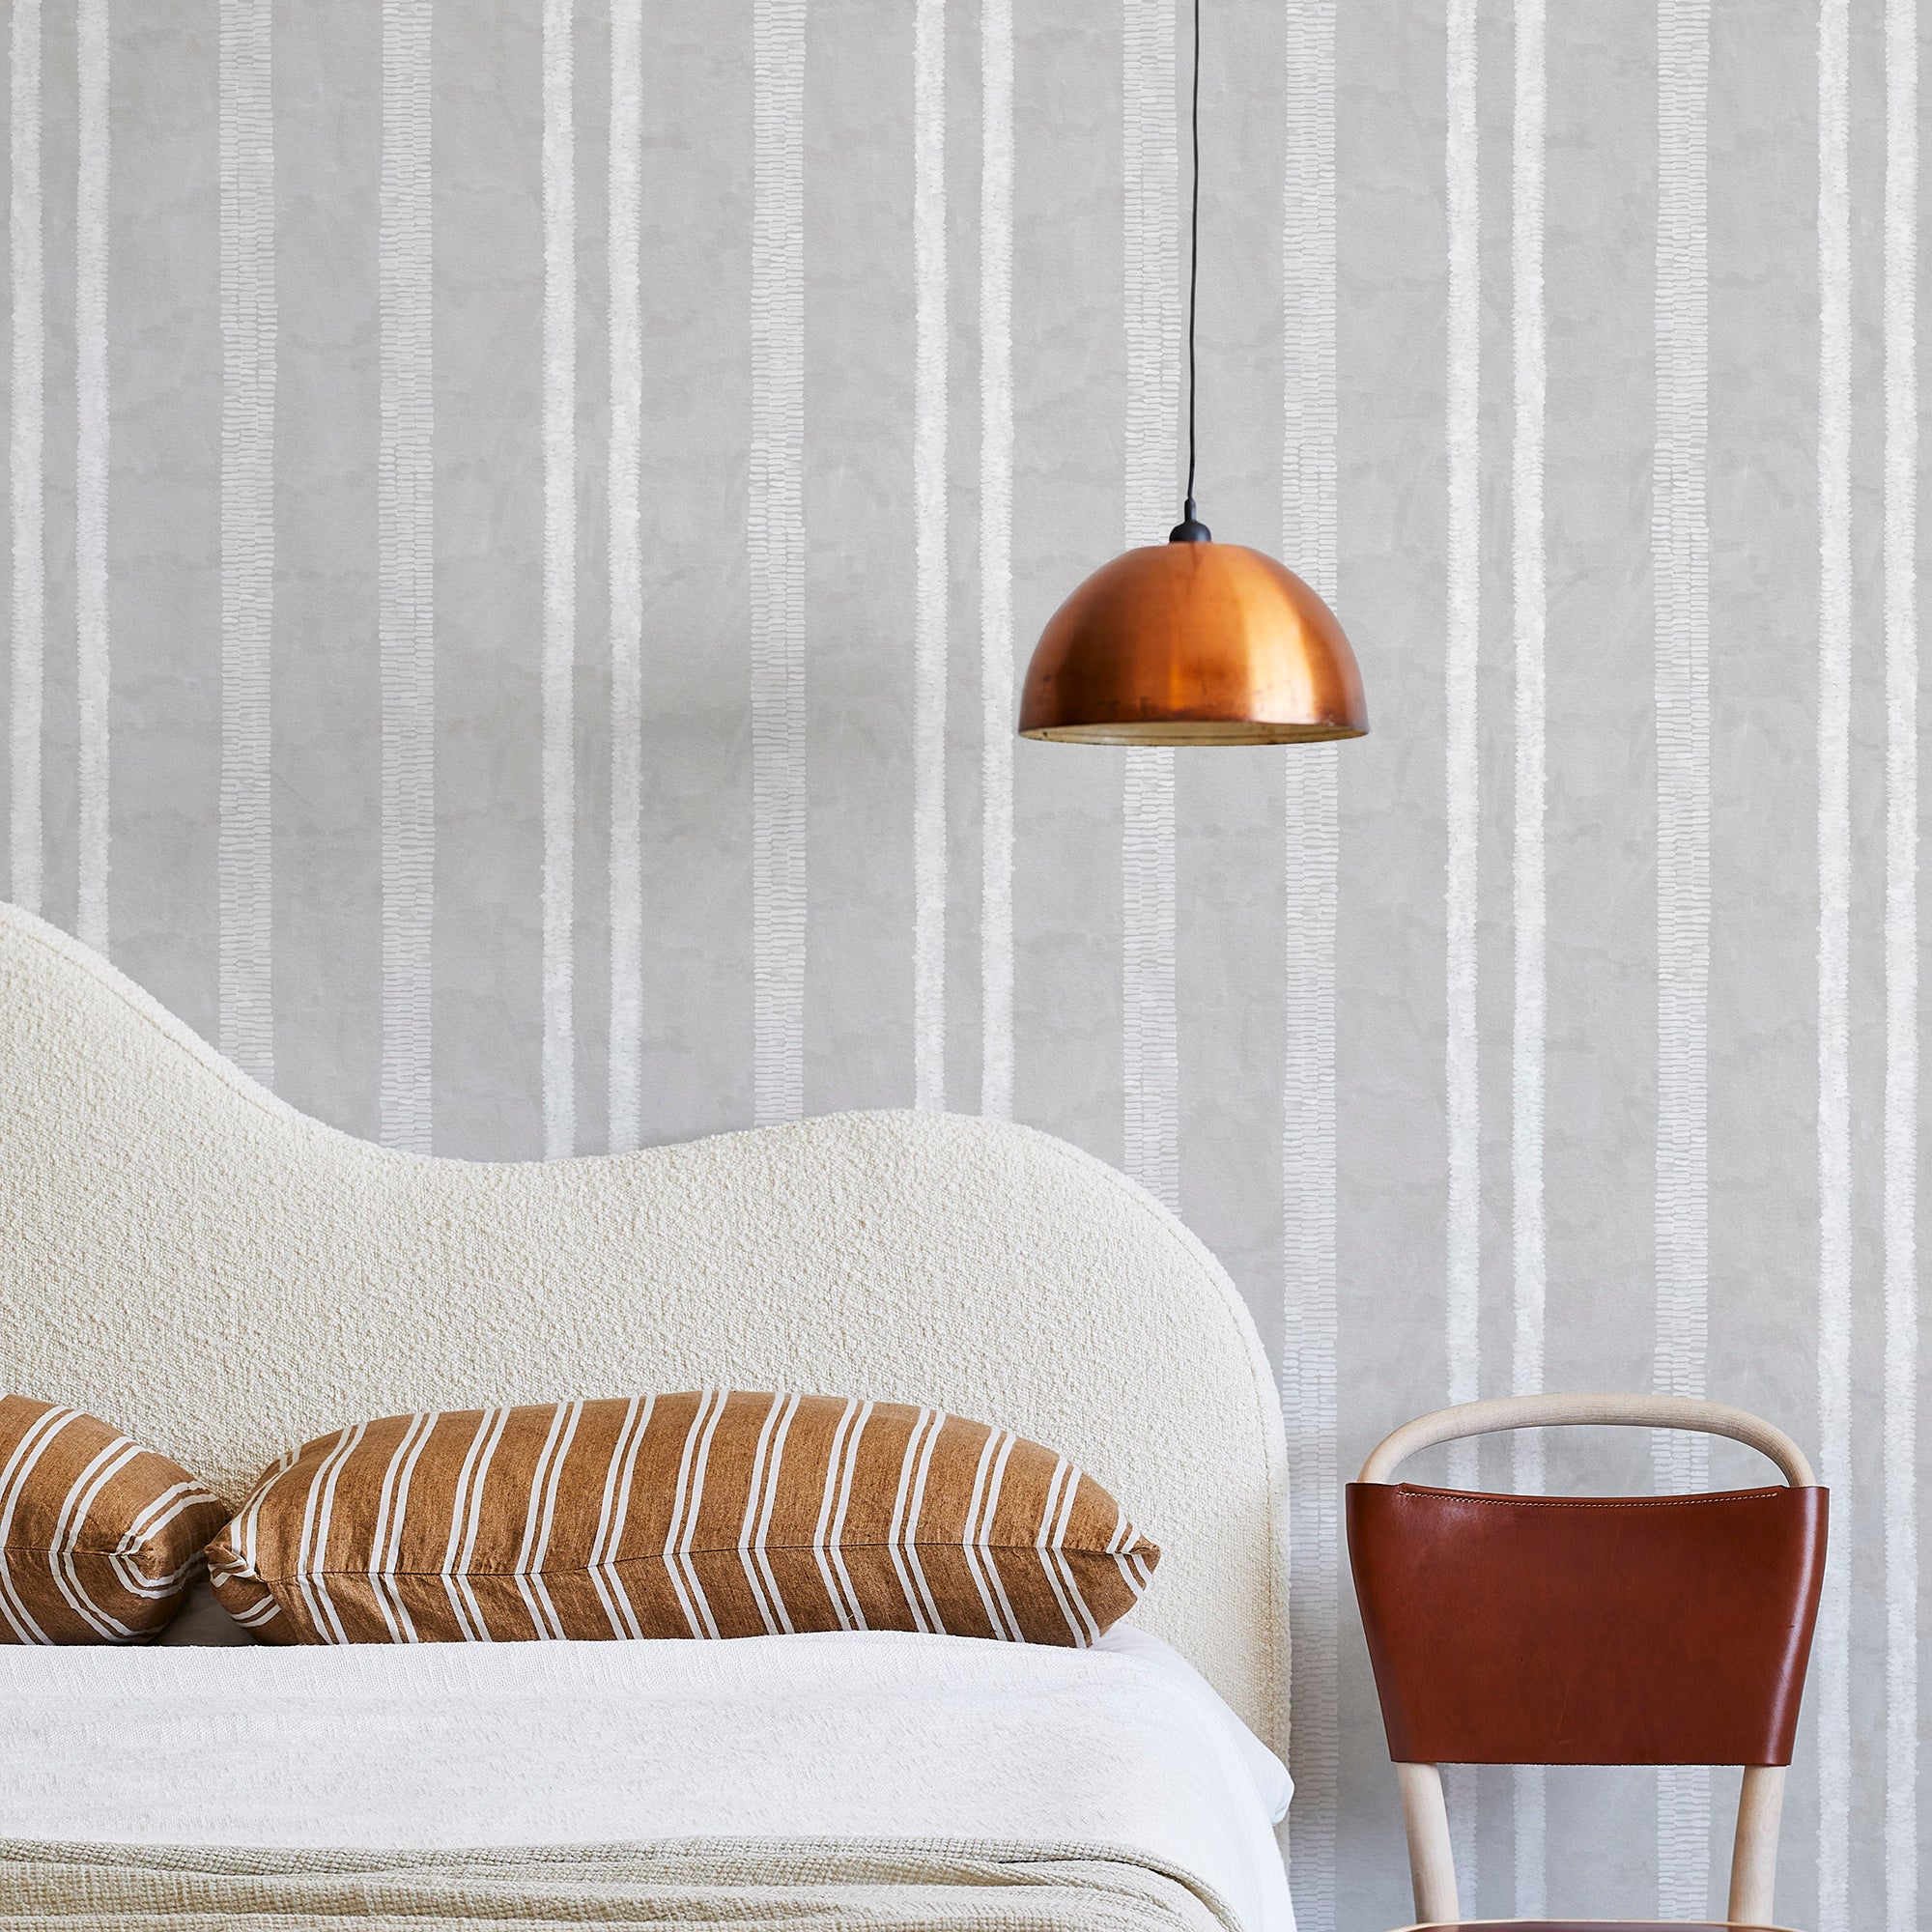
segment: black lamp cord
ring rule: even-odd
[[[1170,542],[1211,541],[1210,531],[1196,517],[1194,491],[1196,465],[1196,339],[1201,171],[1200,156],[1201,0],[1192,0],[1193,62],[1191,84],[1190,122],[1192,168],[1189,246],[1190,250],[1187,323],[1187,479],[1182,522],[1171,532]]]
[[[1189,298],[1188,312],[1188,464],[1186,493],[1186,515],[1193,518],[1196,459],[1196,330],[1200,202],[1200,139],[1201,0],[1193,0],[1193,66],[1190,111],[1192,183],[1191,187]]]

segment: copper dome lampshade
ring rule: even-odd
[[[1130,549],[1083,582],[1049,621],[1035,650],[1023,689],[1019,727],[1022,736],[1066,742],[1129,745],[1254,745],[1313,742],[1359,737],[1369,729],[1361,676],[1349,642],[1327,606],[1304,582],[1275,560],[1250,548],[1177,537],[1166,544]]]
[[[1195,358],[1200,192],[1201,0],[1194,0],[1191,134],[1193,154],[1187,330],[1187,475],[1183,515],[1166,544],[1133,548],[1086,578],[1050,619],[1032,656],[1022,694],[1019,735],[1049,741],[1137,746],[1261,745],[1360,738],[1369,729],[1362,679],[1351,648],[1336,617],[1312,587],[1274,559],[1244,546],[1214,543],[1195,505]]]

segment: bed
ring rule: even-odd
[[[835,1116],[603,1159],[484,1165],[388,1152],[300,1116],[239,1072],[105,962],[42,921],[0,906],[0,1387],[84,1407],[186,1465],[230,1502],[283,1450],[355,1417],[645,1389],[790,1387],[935,1404],[1053,1444],[1122,1499],[1164,1556],[1133,1620],[1086,1652],[881,1633],[701,1643],[503,1644],[337,1650],[164,1647],[0,1651],[0,1925],[689,1923],[1090,1927],[1222,1926],[1229,1932],[1285,1932],[1293,1924],[1270,1816],[1284,1804],[1286,1638],[1284,1451],[1274,1385],[1249,1318],[1221,1268],[1167,1211],[1102,1163],[1023,1126],[905,1112]]]

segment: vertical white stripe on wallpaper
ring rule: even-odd
[[[1451,1405],[1475,1400],[1480,1392],[1480,1138],[1477,1021],[1477,910],[1479,798],[1480,527],[1480,295],[1477,81],[1477,11],[1475,0],[1448,0],[1446,51],[1447,360],[1446,378],[1445,910],[1447,1203],[1445,1275],[1447,1397]],[[1477,1776],[1472,1767],[1451,1767],[1447,1790],[1463,1913],[1474,1917],[1477,1892]],[[1477,1478],[1473,1442],[1452,1451],[1451,1481],[1469,1488]]]
[[[980,1111],[996,1119],[1011,1118],[1014,1083],[1013,991],[1013,746],[1015,696],[1011,553],[1014,451],[1011,319],[1013,134],[1013,27],[1011,0],[981,0],[981,53],[980,587],[981,731],[981,893],[980,924],[981,1063]]]
[[[1480,639],[1479,283],[1475,0],[1449,0],[1447,154],[1448,268],[1446,409],[1447,468],[1445,696],[1446,712],[1446,1064],[1448,1176],[1447,1244],[1447,1382],[1452,1404],[1474,1400],[1479,1392],[1478,1315],[1480,1176],[1476,1008],[1478,768],[1477,712]]]
[[[379,639],[382,705],[383,1047],[379,1123],[384,1144],[427,1154],[433,1143],[432,966],[435,834],[435,782],[432,319],[432,0],[392,0],[382,16],[384,133],[379,220],[380,432],[379,458]]]
[[[1655,1384],[1661,1392],[1690,1397],[1704,1394],[1707,1328],[1707,1016],[1710,904],[1709,876],[1708,528],[1706,511],[1706,415],[1708,334],[1706,156],[1709,0],[1659,0],[1659,198],[1655,307],[1657,389],[1652,536],[1658,810],[1658,1110],[1655,1217],[1656,1306]],[[1710,1779],[1703,1767],[1668,1767],[1660,1773],[1658,1790],[1658,1896],[1661,1916],[1696,1918],[1706,1914],[1710,1865]],[[1707,1481],[1708,1442],[1702,1435],[1672,1432],[1653,1436],[1653,1477],[1661,1490],[1700,1489]]]
[[[1915,1932],[1918,1924],[1918,1329],[1917,1228],[1918,1068],[1918,739],[1917,530],[1918,456],[1916,310],[1918,254],[1918,0],[1886,0],[1886,174],[1884,226],[1884,575],[1887,709],[1886,1071],[1884,1132],[1884,1253],[1885,1338],[1884,1432],[1886,1653],[1885,1863],[1887,1932]]]
[[[941,1111],[945,1108],[947,846],[946,741],[948,677],[948,279],[945,174],[945,0],[916,0],[914,29],[914,165],[913,230],[915,329],[913,491],[915,526],[913,1071],[915,1106]]]
[[[609,219],[607,248],[609,296],[608,337],[611,407],[608,460],[611,783],[609,858],[610,962],[608,1072],[609,1147],[612,1153],[636,1149],[641,1139],[643,685],[640,492],[642,417],[641,382],[640,188],[642,143],[642,0],[612,0],[610,18]]]
[[[1171,1209],[1179,1210],[1178,1041],[1175,1001],[1176,930],[1174,763],[1172,750],[1129,750],[1125,754],[1123,789],[1123,1077],[1125,1107],[1123,1164],[1127,1173]]]
[[[1284,753],[1286,902],[1284,1131],[1283,1135],[1284,1293],[1283,1404],[1291,1464],[1292,1630],[1290,1758],[1297,1786],[1290,1823],[1290,1877],[1302,1932],[1335,1932],[1339,1753],[1338,1655],[1340,1549],[1338,1434],[1335,1081],[1335,961],[1339,839],[1336,747],[1315,744]],[[1336,0],[1288,0],[1285,94],[1283,546],[1290,562],[1326,601],[1337,598],[1337,470],[1335,73]]]
[[[1160,542],[1175,521],[1181,333],[1176,94],[1176,19],[1172,0],[1124,0],[1123,143],[1127,376],[1125,540],[1129,547]],[[1171,749],[1128,750],[1124,758],[1122,867],[1124,1166],[1128,1174],[1170,1208],[1179,1208],[1178,1044],[1176,991],[1174,754]]]
[[[754,1119],[759,1125],[796,1118],[804,1112],[804,1008],[807,896],[803,469],[804,418],[804,215],[803,99],[806,0],[754,0],[754,200],[752,258],[752,443],[749,487],[748,552],[751,593],[753,827]]]
[[[75,489],[77,937],[104,954],[109,946],[109,649],[107,551],[110,420],[107,345],[107,274],[110,166],[110,38],[107,0],[78,0],[75,18],[77,185],[75,222],[76,457]]]
[[[1546,0],[1516,0],[1512,187],[1513,380],[1512,501],[1515,764],[1513,854],[1514,997],[1512,1039],[1512,1264],[1514,1293],[1513,1393],[1537,1393],[1544,1387],[1546,1307],[1545,1130],[1547,990],[1546,883],[1546,562],[1544,510],[1546,353],[1544,245],[1546,208]],[[1520,1766],[1514,1773],[1515,1913],[1523,1918],[1544,1917],[1547,1892],[1547,1776],[1542,1766]],[[1511,1437],[1516,1490],[1528,1493],[1545,1488],[1545,1435],[1541,1431],[1520,1431]]]
[[[546,1158],[568,1157],[576,1147],[574,988],[575,851],[574,681],[576,615],[576,245],[573,11],[569,0],[544,0],[542,47],[544,284],[542,340],[544,494],[543,618],[541,649],[543,847],[542,916],[542,1098]]]
[[[10,39],[10,270],[12,307],[10,492],[12,557],[10,699],[10,896],[29,913],[41,910],[43,863],[42,750],[45,583],[43,480],[44,328],[42,186],[42,11],[40,0],[14,0]]]
[[[1515,779],[1514,795],[1513,906],[1515,925],[1512,1125],[1513,1267],[1516,1305],[1511,1386],[1516,1394],[1540,1392],[1545,1375],[1546,1245],[1544,1157],[1547,993],[1546,882],[1546,555],[1544,515],[1546,342],[1544,268],[1546,85],[1544,0],[1516,0],[1512,218],[1514,405],[1512,476]],[[1541,1431],[1521,1431],[1511,1437],[1517,1487],[1527,1492],[1543,1488],[1546,1439]],[[1519,1915],[1540,1917],[1543,1911],[1518,1898]]]
[[[1819,414],[1818,473],[1820,534],[1818,753],[1818,1145],[1820,1209],[1818,1301],[1818,1380],[1821,1480],[1834,1487],[1833,1533],[1816,1633],[1819,1796],[1817,1917],[1820,1932],[1849,1932],[1850,1780],[1849,1567],[1844,1554],[1851,1546],[1851,1208],[1849,1060],[1849,969],[1851,892],[1850,726],[1852,637],[1849,112],[1849,8],[1846,0],[1822,0],[1819,17]]]
[[[272,1081],[270,698],[273,578],[273,451],[276,331],[270,42],[272,0],[222,0],[219,30],[220,302],[223,365],[221,441],[221,613],[222,751],[219,788],[218,886],[218,1036],[221,1051],[258,1080]]]

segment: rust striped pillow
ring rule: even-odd
[[[0,1396],[0,1642],[42,1644],[120,1643],[153,1636],[166,1625],[200,1567],[203,1550],[227,1516],[222,1505],[174,1462],[135,1445],[105,1423],[76,1410],[14,1395]]]
[[[319,1643],[731,1636],[842,1630],[920,1631],[1068,1646],[1089,1644],[1138,1601],[1159,1557],[1109,1494],[1054,1452],[1004,1431],[927,1407],[829,1397],[711,1391],[406,1416],[357,1424],[309,1443],[267,1473],[208,1552],[214,1591],[229,1612],[268,1643]]]

